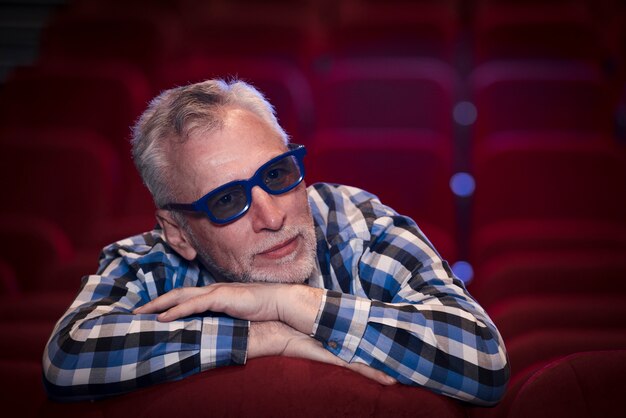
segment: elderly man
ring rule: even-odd
[[[212,80],[166,91],[154,100],[135,126],[133,142],[134,160],[157,205],[158,229],[106,246],[97,273],[85,278],[79,295],[54,330],[44,355],[45,382],[50,397],[67,400],[94,399],[168,380],[176,380],[214,367],[241,364],[256,357],[276,355],[299,357],[344,366],[384,384],[419,385],[456,398],[482,405],[494,404],[502,397],[509,375],[506,351],[497,329],[411,219],[399,215],[364,191],[340,185],[316,184],[307,188],[303,182],[305,147],[289,143],[268,102],[251,85],[238,81]]]

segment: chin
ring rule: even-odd
[[[270,267],[255,268],[244,276],[251,282],[275,283],[292,284],[301,284],[307,281],[314,271],[315,265],[315,261],[314,257],[306,257],[303,259],[295,260],[291,257],[286,257]]]
[[[294,269],[292,264],[291,268],[286,268],[283,266],[278,266],[277,268],[256,270],[254,273],[247,275],[247,281],[251,282],[268,283],[299,284],[303,284],[311,275],[313,271],[313,267],[304,266],[301,268]]]

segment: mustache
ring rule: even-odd
[[[258,254],[265,252],[276,246],[293,239],[300,235],[305,235],[307,228],[305,225],[291,225],[283,227],[280,231],[274,232],[261,242],[248,250],[246,255],[253,257]]]

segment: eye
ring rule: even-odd
[[[207,207],[214,215],[218,217],[222,216],[226,217],[231,215],[233,211],[237,211],[238,210],[246,205],[246,197],[245,190],[238,188],[230,188],[210,197],[207,203]]]
[[[265,183],[268,184],[283,177],[287,174],[287,170],[285,170],[279,167],[273,167],[272,169],[266,172],[266,174]]]
[[[219,205],[228,205],[232,203],[233,198],[232,194],[226,194],[221,196],[220,196],[218,200],[215,203]]]

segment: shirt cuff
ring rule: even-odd
[[[367,326],[371,302],[370,300],[334,291],[326,291],[322,298],[321,307],[314,324],[312,336],[323,343],[325,348],[346,362],[350,362],[354,356]]]
[[[224,317],[204,317],[202,323],[201,346],[200,352],[201,368],[202,371],[218,367],[232,365],[241,365],[245,364],[247,355],[247,347],[249,327],[249,321]]]

